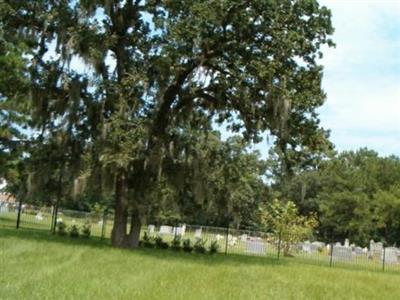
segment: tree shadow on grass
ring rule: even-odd
[[[141,247],[133,250],[129,249],[118,249],[112,248],[109,240],[107,239],[102,240],[97,237],[92,237],[88,239],[80,238],[72,238],[68,236],[60,236],[52,234],[50,231],[28,229],[22,228],[18,230],[17,229],[0,227],[0,238],[6,239],[9,238],[15,238],[25,240],[30,240],[40,242],[59,243],[65,246],[75,246],[90,247],[100,249],[108,249],[116,251],[124,251],[129,259],[129,255],[144,256],[155,259],[166,260],[187,261],[191,263],[197,263],[210,266],[223,264],[226,265],[233,265],[238,266],[243,265],[278,266],[286,263],[275,258],[234,254],[225,255],[221,253],[213,255],[208,254],[188,253],[181,251],[174,251],[170,249],[166,250],[158,249],[152,249]]]

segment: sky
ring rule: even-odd
[[[324,68],[323,88],[327,94],[327,101],[319,111],[322,126],[331,130],[331,140],[336,146],[337,150],[354,150],[365,146],[376,151],[383,156],[393,154],[400,155],[400,0],[320,0],[321,4],[331,9],[333,25],[335,29],[333,39],[336,44],[336,48],[325,49],[322,61]]]

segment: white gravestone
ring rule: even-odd
[[[243,234],[241,235],[240,236],[240,241],[242,242],[246,242],[247,240],[247,236],[248,238],[247,234]]]
[[[160,235],[168,235],[172,234],[172,227],[170,226],[163,225],[161,226],[160,227],[160,232],[159,230]]]
[[[389,247],[385,249],[386,250],[382,252],[385,253],[385,264],[396,264],[399,262],[398,259],[398,249],[393,247]],[[382,257],[383,259],[383,254]]]
[[[185,230],[186,226],[184,225],[185,226],[178,227],[174,227],[173,229],[173,233],[174,235],[178,235],[183,236],[185,234]]]
[[[9,211],[9,210],[6,204],[0,204],[0,213],[8,213]]]
[[[196,238],[200,239],[202,234],[202,229],[200,228],[198,229],[196,229],[194,234],[195,238]]]
[[[155,231],[155,225],[148,225],[148,232],[149,234],[153,234]]]
[[[233,235],[228,235],[228,245],[231,246],[235,246],[237,243],[237,237],[231,236]]]
[[[39,221],[42,221],[43,219],[42,213],[40,212],[36,214],[35,219]]]
[[[265,243],[261,241],[253,241],[249,240],[247,241],[246,242],[246,251],[247,253],[260,254],[265,254]]]
[[[363,248],[359,247],[355,247],[354,250],[355,255],[357,256],[361,256],[365,255]]]
[[[352,258],[352,250],[350,247],[340,246],[335,246],[337,245],[333,246],[332,255],[333,260],[340,261],[350,261]]]

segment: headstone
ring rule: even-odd
[[[183,226],[179,227],[174,227],[173,229],[173,233],[174,235],[178,235],[183,236],[185,233],[185,227],[187,226]]]
[[[0,204],[0,213],[8,213],[9,211],[9,210],[6,204]]]
[[[200,228],[195,230],[195,235],[194,233],[195,238],[201,239],[199,238],[201,238],[202,230],[202,229]]]
[[[218,241],[223,239],[223,236],[219,234],[216,235],[216,240]]]
[[[43,219],[42,213],[40,212],[36,214],[35,219],[39,221],[42,221]]]
[[[237,243],[237,237],[236,237],[229,235],[228,236],[228,245],[231,246],[235,246]]]
[[[333,246],[332,254],[332,258],[336,261],[350,261],[352,258],[352,250],[350,247],[340,246],[335,246],[337,245]]]
[[[261,241],[253,241],[249,240],[247,241],[246,242],[246,251],[247,253],[260,254],[265,254],[265,243]]]
[[[383,248],[383,244],[380,242],[375,243],[373,240],[370,243],[370,255],[373,256],[378,256],[378,257],[382,256]]]
[[[385,255],[385,264],[396,264],[399,262],[398,257],[399,256],[398,249],[394,247],[388,247],[383,252]],[[383,254],[382,257],[383,259]]]
[[[344,244],[345,247],[349,247],[350,245],[349,244],[349,240],[350,239],[346,238]]]
[[[168,235],[172,234],[172,228],[171,226],[163,225],[161,226],[160,227],[160,232],[159,230],[160,235]]]
[[[149,226],[148,224],[148,232],[149,234],[153,234],[155,231],[155,225],[150,224]]]
[[[364,250],[363,252],[363,248],[359,247],[355,247],[354,250],[354,252],[356,256],[360,256],[365,255]]]
[[[321,250],[325,247],[325,243],[317,241],[313,241],[315,242],[312,242],[312,244],[315,248],[316,246],[316,250]]]
[[[312,252],[311,249],[311,243],[309,241],[305,241],[307,242],[302,243],[302,251],[307,253],[311,253]]]
[[[248,238],[247,234],[243,234],[241,235],[240,236],[240,241],[242,242],[246,242],[247,240],[247,236]]]

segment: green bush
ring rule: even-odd
[[[184,241],[183,239],[182,247],[183,251],[188,252],[192,252],[193,250],[193,246],[191,244],[191,240],[189,239],[185,239]]]
[[[207,249],[206,248],[206,244],[207,240],[201,239],[197,239],[194,245],[194,251],[197,253],[206,253]]]
[[[79,229],[77,225],[72,225],[69,229],[69,233],[70,237],[74,238],[78,238],[79,236]]]
[[[149,248],[153,248],[155,246],[154,241],[155,240],[146,233],[148,232],[144,232],[144,235],[142,239],[141,244],[145,247]]]
[[[168,243],[162,240],[162,237],[158,236],[155,239],[155,244],[156,248],[163,249],[167,249],[169,247]]]
[[[57,226],[57,231],[58,235],[62,236],[66,236],[67,235],[67,231],[66,229],[67,227],[65,223],[63,222],[58,222],[56,228]]]
[[[171,243],[171,249],[176,251],[180,251],[181,249],[181,237],[179,236],[175,236]]]
[[[91,226],[89,222],[87,222],[83,225],[82,230],[82,236],[85,238],[89,238],[91,234]]]
[[[214,240],[215,241],[212,241],[209,248],[209,252],[210,254],[214,254],[218,252],[219,246],[218,241]]]

